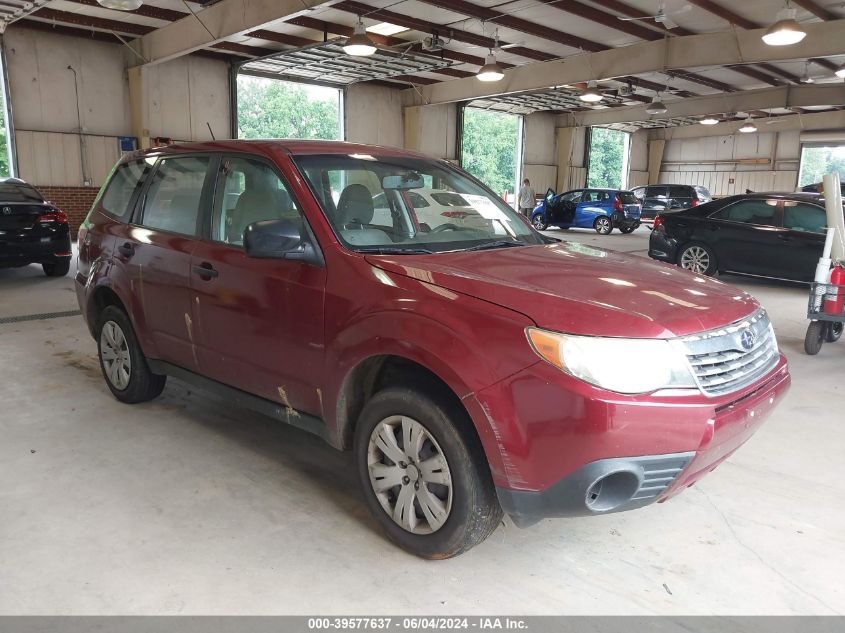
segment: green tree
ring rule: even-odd
[[[807,147],[803,149],[799,185],[803,186],[822,182],[824,175],[831,173],[839,173],[841,180],[845,181],[845,147]]]
[[[518,127],[519,121],[517,116],[474,108],[464,108],[462,144],[462,167],[476,177],[501,196],[505,190],[513,192],[516,180]]]
[[[587,187],[597,187],[620,188],[623,180],[623,170],[625,143],[624,132],[603,128],[590,128],[591,135]]]
[[[238,79],[238,119],[239,137],[248,139],[265,138],[340,139],[339,109],[336,90],[329,94],[331,98],[321,98],[305,86],[283,81],[250,77],[241,75]]]

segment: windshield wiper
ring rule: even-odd
[[[356,252],[366,254],[392,255],[395,254],[432,254],[434,251],[424,248],[408,248],[386,247],[366,247],[356,249]]]
[[[481,244],[461,250],[465,252],[492,249],[505,247],[526,246],[527,244],[521,241],[514,241],[498,240]]]

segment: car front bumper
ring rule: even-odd
[[[740,391],[720,397],[708,397],[696,392],[673,395],[668,391],[648,396],[623,396],[595,388],[541,362],[508,379],[476,394],[477,402],[493,428],[493,435],[503,456],[501,472],[493,472],[500,503],[517,525],[527,526],[543,518],[594,515],[629,510],[662,501],[682,491],[717,466],[747,441],[787,392],[791,381],[785,356],[781,355],[778,365],[762,379]]]

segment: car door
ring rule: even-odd
[[[585,190],[581,201],[577,204],[575,216],[575,225],[584,228],[592,228],[595,219],[601,215],[612,215],[605,208],[604,204],[609,200],[609,196],[607,192],[595,190]]]
[[[551,219],[549,223],[561,226],[568,226],[573,224],[578,203],[582,200],[583,190],[576,190],[559,195],[555,198],[551,207]]]
[[[819,205],[785,199],[783,203],[783,227],[786,231],[781,235],[785,245],[782,277],[802,281],[813,281],[816,266],[822,253],[826,232],[827,217],[825,208]]]
[[[191,289],[193,294],[197,349],[201,374],[220,382],[280,403],[294,410],[321,416],[320,394],[316,386],[322,384],[325,268],[304,262],[281,259],[257,259],[246,256],[243,245],[244,230],[254,221],[286,219],[299,224],[303,234],[315,240],[285,180],[274,165],[260,158],[234,155],[222,157],[217,176],[217,193],[206,227],[206,239],[198,243],[191,260]],[[227,207],[222,200],[235,198],[234,206]]]
[[[782,275],[783,233],[778,216],[779,201],[775,199],[752,198],[740,200],[721,209],[709,218],[709,232],[712,236],[709,240],[715,251],[719,269],[734,272],[778,277]]]
[[[193,322],[190,295],[190,258],[197,241],[199,223],[202,208],[211,202],[211,166],[214,158],[209,155],[186,155],[160,158],[154,167],[140,200],[131,224],[119,224],[115,229],[113,262],[119,267],[140,299],[138,310],[135,314],[136,327],[142,331],[140,336],[151,343],[153,349],[144,349],[149,356],[195,371],[198,366],[195,353]]]

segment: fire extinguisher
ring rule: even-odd
[[[845,268],[841,263],[837,263],[831,271],[829,286],[825,297],[823,309],[824,313],[829,315],[842,316],[845,305],[845,274]]]

